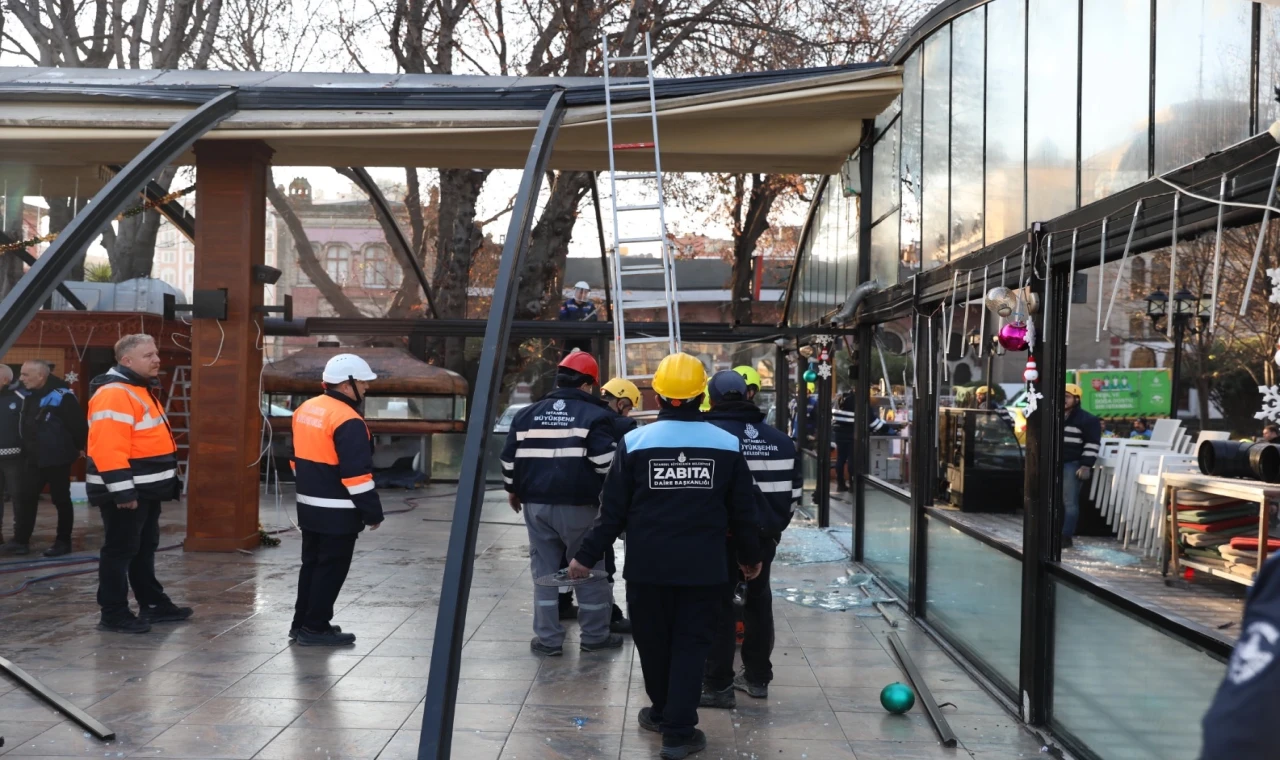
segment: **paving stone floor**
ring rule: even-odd
[[[415,759],[452,506],[452,487],[436,486],[418,493],[384,492],[386,508],[414,510],[390,516],[381,530],[363,534],[334,622],[359,635],[355,646],[331,650],[298,648],[287,641],[300,539],[285,532],[282,546],[243,554],[161,554],[157,574],[175,599],[195,607],[194,619],[133,637],[96,631],[95,574],[37,582],[20,594],[0,599],[0,653],[118,732],[115,742],[99,742],[6,678],[0,677],[0,732],[3,758],[66,757],[233,758],[336,760],[343,758]],[[917,628],[904,618],[898,631],[945,708],[962,747],[941,749],[919,705],[905,716],[888,716],[877,703],[881,686],[903,678],[887,650],[888,623],[866,611],[833,612],[777,600],[776,678],[767,701],[741,697],[736,712],[703,710],[700,719],[711,744],[698,758],[893,760],[964,758],[995,760],[1039,757],[1041,745]],[[465,760],[636,759],[656,757],[659,739],[636,726],[635,713],[647,703],[634,647],[589,655],[567,645],[564,658],[543,659],[529,653],[532,597],[524,528],[499,493],[491,493],[482,518],[466,631],[453,757]],[[849,571],[844,561],[774,566],[778,587],[822,587]],[[97,552],[102,527],[85,507],[77,509],[76,553]],[[178,543],[184,532],[183,510],[174,505],[165,510],[162,545]],[[0,573],[0,595],[19,584],[47,571]],[[52,507],[44,504],[36,538],[39,548],[52,537]],[[273,501],[263,500],[263,524],[284,522]],[[570,644],[577,640],[576,625],[568,625]]]

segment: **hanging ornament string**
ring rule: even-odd
[[[978,357],[982,359],[985,349],[985,316],[987,312],[987,308],[981,308],[980,313],[979,339],[978,346]],[[982,292],[985,296],[987,289],[989,265],[985,265],[983,271]]]
[[[1209,330],[1212,335],[1216,328],[1216,314],[1221,267],[1222,244],[1226,194],[1228,182],[1227,174],[1223,174],[1221,178],[1213,266],[1211,288],[1211,296],[1209,322]]]
[[[1169,298],[1168,304],[1172,306],[1175,300],[1178,256],[1178,233],[1180,202],[1180,193],[1175,193],[1173,204],[1172,225],[1172,234],[1170,254],[1170,277],[1168,294]],[[1171,341],[1174,337],[1175,321],[1170,313],[1166,320],[1166,334]]]
[[[962,327],[960,353],[960,358],[964,358],[967,353],[968,329],[970,308],[969,307],[969,299],[971,294],[972,278],[972,269],[967,273],[966,280],[966,285],[964,294],[965,298],[964,313]]]
[[[74,337],[70,324],[64,325],[69,335],[69,339],[72,344],[73,349],[80,363],[83,363],[86,354],[91,342],[93,333],[96,329],[96,324],[90,327],[83,349],[77,346]]]
[[[1079,231],[1078,228],[1072,230],[1071,247],[1069,262],[1068,285],[1068,297],[1066,307],[1066,324],[1063,328],[1064,340],[1064,346],[1068,346],[1070,341],[1070,331],[1072,304],[1074,299],[1075,265]]]
[[[933,315],[929,315],[928,320],[928,347],[929,367],[928,365],[929,394],[932,396],[934,392],[934,376],[936,373],[934,367],[936,359],[934,352],[934,338]]]
[[[1133,240],[1139,215],[1143,207],[1143,200],[1139,199],[1136,203],[1128,234],[1119,264],[1119,268],[1113,283],[1113,288],[1103,325],[1103,330],[1109,330],[1109,324],[1118,293]]]
[[[116,216],[114,220],[120,220],[140,214],[173,201],[194,191],[195,184],[153,200],[148,200],[140,205],[127,210]],[[38,235],[27,239],[0,245],[0,254],[29,247],[56,240],[59,233],[52,232],[44,235]]]
[[[946,360],[950,359],[950,335],[953,330],[954,324],[954,314],[956,306],[959,270],[953,271],[953,277],[950,296],[951,300],[951,306],[949,310],[943,314],[944,346],[943,358]],[[944,365],[943,372],[945,378],[947,370]]]
[[[1100,262],[1098,268],[1098,279],[1099,283],[1098,294],[1097,322],[1095,333],[1095,342],[1100,342],[1103,312],[1102,307],[1102,301],[1104,288],[1106,255],[1106,249],[1108,226],[1108,217],[1104,216],[1101,229],[1100,254]]]

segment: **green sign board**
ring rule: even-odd
[[[1083,390],[1082,405],[1085,410],[1099,417],[1168,417],[1171,413],[1171,369],[1106,369],[1102,370],[1082,370],[1075,372],[1075,381]]]

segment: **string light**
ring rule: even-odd
[[[138,215],[157,207],[165,205],[194,191],[196,186],[192,185],[188,187],[153,200],[149,200],[118,215],[115,219],[120,220]],[[0,246],[0,253],[5,253],[56,240],[58,233],[49,233],[24,240],[6,244]]]

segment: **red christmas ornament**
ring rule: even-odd
[[[1034,356],[1029,356],[1023,375],[1025,382],[1032,383],[1038,380],[1039,374]]]

